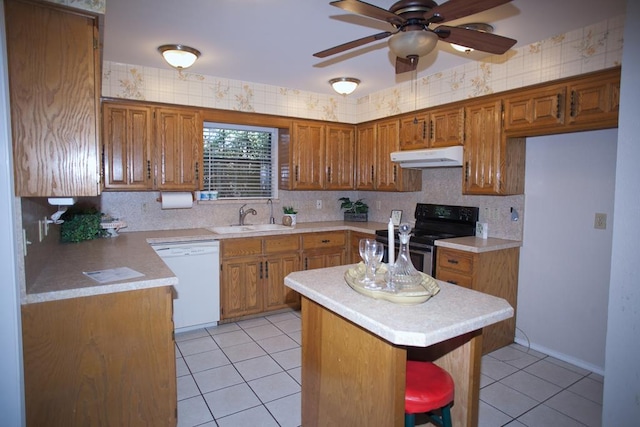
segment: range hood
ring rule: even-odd
[[[390,155],[392,161],[398,163],[403,168],[408,168],[419,169],[437,167],[461,167],[463,162],[463,146],[448,147],[425,149],[402,151],[392,152]]]

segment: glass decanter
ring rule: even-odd
[[[422,279],[420,272],[416,270],[411,260],[408,247],[410,238],[410,232],[411,228],[408,223],[402,223],[399,227],[399,231],[400,249],[395,263],[390,270],[389,289],[397,291],[409,290],[417,286],[421,283]]]

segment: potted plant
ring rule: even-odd
[[[284,214],[283,223],[285,225],[289,225],[293,226],[296,225],[296,218],[297,210],[292,206],[283,206],[283,210]]]
[[[347,197],[343,197],[338,200],[342,202],[340,208],[344,210],[344,221],[367,222],[368,220],[368,205],[362,201],[364,199],[359,199],[354,202]]]

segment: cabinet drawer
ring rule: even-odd
[[[283,236],[277,236],[269,237],[265,238],[264,253],[269,254],[287,252],[297,252],[300,248],[300,240],[298,235],[285,235]]]
[[[444,248],[439,248],[437,254],[437,264],[439,268],[442,268],[456,271],[465,274],[471,274],[473,271],[473,255],[468,253]]]
[[[437,271],[437,279],[470,289],[472,288],[472,276],[471,276],[454,271],[442,268]]]
[[[337,232],[315,233],[303,234],[302,238],[303,244],[303,250],[324,248],[331,247],[345,247],[346,243],[345,231],[339,231]]]
[[[221,255],[223,258],[253,255],[262,255],[262,238],[244,238],[242,239],[237,239],[223,240],[221,243]]]

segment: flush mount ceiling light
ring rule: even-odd
[[[176,44],[169,44],[158,47],[158,51],[161,53],[168,64],[177,69],[184,69],[192,66],[200,55],[200,52],[196,49],[184,45]]]
[[[439,38],[436,34],[430,31],[416,30],[410,30],[408,31],[402,31],[395,34],[390,38],[388,44],[390,49],[395,56],[402,58],[418,58],[427,55],[435,48]]]
[[[482,23],[472,23],[468,24],[465,24],[457,26],[464,29],[482,32],[493,33],[493,28],[491,25]],[[466,53],[470,53],[474,51],[474,49],[464,46],[452,43],[451,42],[451,47],[460,52]]]
[[[332,86],[332,87],[337,93],[345,96],[351,94],[357,87],[360,83],[359,79],[348,77],[342,77],[340,78],[335,78],[330,80],[329,82]]]

